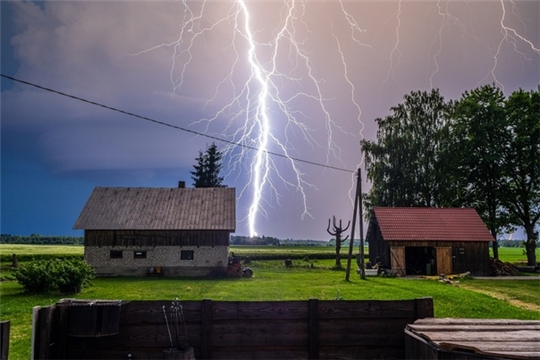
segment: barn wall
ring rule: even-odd
[[[449,255],[451,254],[451,259],[443,259],[451,263],[452,273],[462,273],[470,271],[472,275],[479,276],[487,276],[491,274],[489,255],[489,242],[445,241],[388,241],[386,243],[389,248],[398,246],[405,247],[423,247],[450,248]],[[438,273],[447,272],[437,269]],[[439,258],[438,262],[441,262]]]
[[[489,255],[489,242],[476,242],[474,243],[462,242],[460,243],[454,243],[452,247],[453,267],[455,273],[462,273],[468,271],[477,276],[487,276],[491,275],[491,269]]]
[[[139,275],[146,275],[152,266],[154,270],[159,267],[162,271],[164,275],[184,276],[201,276],[210,275],[216,272],[220,269],[224,270],[227,266],[228,254],[228,246],[217,246],[213,247],[203,246],[167,246],[145,247],[104,246],[100,247],[94,246],[85,246],[85,260],[94,268],[98,274]],[[193,260],[181,260],[182,251],[193,252]],[[122,253],[122,258],[111,258],[111,251]],[[135,252],[145,252],[146,257],[141,258],[135,256]]]
[[[187,231],[181,230],[85,230],[84,241],[84,246],[229,246],[230,231]]]
[[[98,274],[112,274],[128,276],[143,276],[159,269],[159,274],[167,276],[204,276],[222,274],[227,267],[229,233],[224,231],[171,231],[103,230],[86,230],[85,235],[85,260],[95,269]]]
[[[373,215],[369,227],[367,237],[366,239],[368,243],[369,253],[369,258],[371,263],[373,264],[377,263],[377,258],[383,267],[390,268],[391,264],[390,257],[390,252],[389,248],[383,239],[378,225]]]

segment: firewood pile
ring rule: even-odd
[[[507,262],[503,262],[497,259],[491,258],[491,274],[494,276],[513,276],[520,275],[520,272],[517,267]]]

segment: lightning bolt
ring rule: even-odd
[[[227,49],[234,54],[231,69],[217,84],[214,96],[206,102],[205,108],[214,103],[225,93],[231,93],[230,99],[210,117],[197,120],[193,124],[203,124],[209,132],[212,124],[226,118],[226,125],[221,134],[234,142],[255,150],[253,156],[231,144],[226,145],[223,151],[228,154],[228,173],[239,173],[247,171],[249,179],[240,192],[239,197],[249,196],[251,200],[246,217],[250,236],[257,236],[257,216],[268,216],[265,208],[272,205],[271,198],[280,206],[281,195],[275,184],[279,182],[291,191],[298,193],[302,203],[303,211],[300,217],[311,216],[306,189],[317,188],[306,180],[307,176],[295,161],[292,155],[297,153],[295,143],[299,138],[311,146],[325,149],[327,165],[333,158],[340,159],[342,150],[334,139],[335,132],[351,135],[335,121],[327,105],[332,99],[325,94],[321,85],[324,81],[318,78],[309,53],[304,48],[309,30],[304,20],[306,1],[285,0],[280,10],[281,18],[269,41],[257,40],[261,30],[254,30],[251,11],[246,0],[235,0],[228,8],[226,14],[217,21],[207,23],[204,19],[207,2],[202,2],[199,8],[182,0],[183,16],[178,37],[172,42],[160,44],[132,55],[138,55],[164,48],[172,50],[170,77],[174,94],[183,88],[188,69],[193,59],[193,50],[197,41],[203,41],[206,34],[225,24],[230,25],[232,37]],[[323,144],[314,137],[313,119],[297,106],[301,101],[319,109],[327,136]],[[361,108],[356,99],[353,82],[349,79],[347,64],[338,38],[333,36],[343,64],[343,77],[351,89],[350,96],[362,134]],[[350,29],[351,39],[360,46],[369,46],[361,42],[362,30],[340,0],[338,4]],[[283,170],[269,154],[277,151],[285,156],[291,175],[286,176]],[[237,80],[247,71],[248,76],[242,80]]]
[[[444,37],[443,35],[444,29],[454,24],[458,27],[462,34],[462,37],[465,36],[472,38],[476,42],[481,43],[480,39],[476,35],[472,34],[459,18],[451,13],[449,6],[449,1],[442,2],[441,0],[438,0],[436,4],[437,14],[441,19],[440,25],[432,44],[432,48],[436,47],[435,53],[433,56],[433,61],[435,68],[429,78],[430,87],[433,88],[433,80],[439,71],[439,63],[438,59],[443,49]]]
[[[530,61],[531,59],[527,57],[525,53],[519,50],[518,42],[522,42],[537,54],[540,54],[540,49],[537,47],[529,40],[523,36],[514,28],[506,25],[505,21],[507,17],[504,0],[500,0],[501,8],[501,16],[500,23],[502,36],[495,53],[493,57],[493,65],[490,74],[496,84],[504,91],[504,85],[497,79],[496,72],[498,65],[498,58],[504,43],[510,43],[516,53],[518,53],[524,60]],[[512,5],[512,9],[515,9],[515,2],[511,0],[509,1]],[[519,18],[517,14],[513,13]]]
[[[499,21],[500,27],[500,31],[502,35],[493,55],[493,64],[490,71],[476,84],[479,85],[490,78],[504,91],[504,86],[498,78],[496,74],[499,63],[499,59],[504,44],[510,44],[515,52],[527,61],[531,60],[524,51],[520,51],[520,43],[539,55],[540,53],[540,48],[524,36],[515,28],[507,25],[508,16],[506,3],[510,3],[512,8],[512,12],[515,17],[524,24],[516,12],[516,5],[514,0],[499,0],[501,12],[501,16]],[[434,6],[438,16],[441,20],[432,42],[432,49],[435,49],[432,57],[434,69],[429,76],[429,86],[434,89],[434,78],[440,71],[439,58],[443,50],[444,38],[444,30],[449,27],[454,26],[458,28],[463,37],[467,37],[471,39],[479,45],[485,48],[490,48],[462,22],[458,16],[455,16],[449,8],[451,4],[456,4],[456,2],[450,1],[437,0]],[[397,23],[395,27],[395,42],[389,56],[389,67],[386,78],[383,83],[383,85],[390,80],[401,61],[403,55],[400,48],[402,19],[401,18],[403,7],[402,0],[397,0],[397,10],[391,15],[394,15]],[[465,5],[469,6],[468,1],[463,1]],[[425,6],[429,6],[428,2]]]
[[[198,1],[183,0],[179,3],[183,10],[178,33],[174,40],[151,47],[133,55],[141,55],[151,51],[166,50],[171,54],[170,80],[173,95],[185,91],[189,70],[194,64],[195,52],[217,33],[228,39],[221,49],[228,67],[215,83],[212,95],[205,99],[203,108],[211,115],[197,120],[192,123],[227,139],[228,143],[223,150],[226,154],[228,175],[247,173],[248,179],[238,196],[248,198],[250,204],[243,219],[248,225],[250,236],[257,235],[257,221],[259,216],[268,217],[265,209],[281,202],[282,193],[277,184],[299,195],[302,205],[301,219],[311,215],[306,189],[316,189],[295,159],[299,152],[299,142],[314,149],[324,149],[326,164],[341,158],[343,151],[335,140],[337,135],[353,136],[335,120],[330,104],[334,100],[324,86],[325,81],[311,57],[309,49],[310,31],[307,20],[307,0],[284,0],[266,3],[278,8],[279,19],[269,29],[259,24],[255,5],[261,3],[245,0],[218,2]],[[365,32],[347,10],[348,2],[337,0],[327,3],[341,14],[343,21],[338,25],[348,27],[349,33],[343,38],[332,30],[332,42],[328,50],[341,61],[341,81],[348,86],[347,98],[357,121],[360,137],[363,138],[362,112],[347,61],[349,48],[341,45],[346,41],[355,44],[357,48],[371,48],[361,40]],[[436,14],[440,20],[438,31],[434,31],[430,51],[433,67],[426,74],[426,80],[432,88],[439,72],[446,27],[460,28],[462,35],[482,44],[480,39],[450,10],[451,1],[438,0],[432,8],[432,14]],[[540,55],[539,48],[508,24],[505,0],[500,0],[501,10],[500,26],[502,36],[493,56],[494,63],[489,75],[502,87],[496,76],[499,56],[505,43],[510,43],[523,58],[529,60],[517,45],[524,44]],[[401,43],[405,38],[401,32],[406,24],[406,3],[399,0],[396,9],[391,15],[395,20],[395,40],[389,54],[389,68],[379,90],[392,78],[404,55]],[[285,156],[285,165],[271,156],[272,152]],[[321,140],[318,128],[324,128],[325,134]],[[219,7],[219,16],[210,9]],[[356,177],[351,174],[351,190]]]

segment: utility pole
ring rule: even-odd
[[[360,239],[360,246],[359,244],[360,250],[360,259],[359,264],[361,271],[361,278],[365,281],[365,267],[364,260],[365,262],[364,251],[364,246],[363,223],[363,217],[362,194],[362,187],[361,174],[361,170],[359,167],[358,172],[358,185],[360,189],[358,198],[359,206],[359,217]]]
[[[362,192],[361,183],[361,170],[362,169],[358,168],[357,173],[357,181],[355,199],[353,214],[352,227],[350,239],[349,250],[345,280],[349,282],[351,264],[354,242],[354,238],[356,219],[359,209],[360,215],[359,214],[360,229],[360,260],[359,262],[361,278],[365,280],[364,259],[364,249],[362,218],[362,202],[361,196]]]

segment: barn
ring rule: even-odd
[[[432,208],[410,207],[375,207],[371,213],[366,239],[369,244],[369,255],[371,263],[381,263],[383,267],[392,269],[398,275],[434,275],[470,272],[473,276],[490,276],[489,243],[495,240],[474,208]]]
[[[97,274],[173,276],[206,276],[223,273],[227,265],[230,234],[235,231],[235,188],[186,188],[181,181],[178,188],[95,187],[75,224],[73,229],[84,229],[84,258],[95,269]]]

